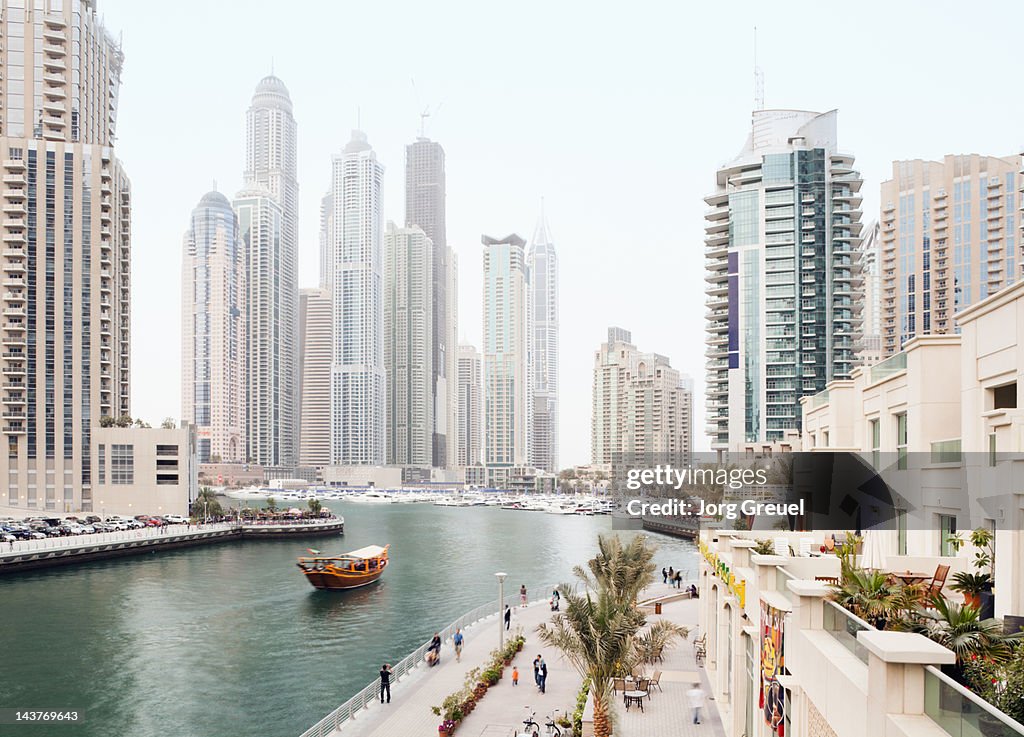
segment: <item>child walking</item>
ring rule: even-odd
[[[518,686],[519,672],[517,666],[513,666],[512,676],[512,680],[513,686]]]

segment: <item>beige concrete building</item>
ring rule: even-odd
[[[300,431],[299,465],[304,467],[321,468],[330,464],[331,399],[330,393],[333,315],[331,294],[328,289],[300,289],[299,343],[301,355],[299,363],[300,411],[299,423]]]
[[[947,155],[943,161],[910,160],[893,162],[893,177],[881,185],[882,357],[895,354],[915,335],[942,334],[954,332],[954,313],[1018,281],[1021,267],[1019,232],[1013,221],[1020,215],[1016,205],[1020,164],[1017,157],[990,157],[975,155]]]
[[[667,357],[653,353],[640,353],[631,341],[631,333],[620,328],[609,328],[608,339],[595,354],[592,400],[592,464],[617,467],[624,463],[632,464],[640,458],[650,459],[651,465],[666,463],[676,466],[688,465],[691,459],[692,445],[692,383],[671,366]]]
[[[96,470],[94,511],[102,515],[173,514],[188,516],[190,502],[196,498],[198,491],[198,466],[196,454],[196,434],[193,426],[186,424],[179,428],[97,428],[93,436]]]
[[[907,343],[903,351],[872,367],[857,369],[850,380],[832,382],[826,391],[804,400],[804,451],[846,450],[856,452],[883,472],[883,478],[908,504],[889,545],[895,554],[951,555],[950,535],[984,526],[996,532],[995,615],[1024,614],[1024,534],[1024,417],[1019,404],[1019,385],[1024,385],[1024,284],[1015,284],[955,315],[959,335],[920,336]]]
[[[865,228],[865,235],[859,249],[863,286],[862,334],[857,358],[859,365],[871,365],[881,360],[882,356],[881,319],[881,252],[880,225],[878,221],[874,221]]]
[[[95,505],[95,473],[90,452],[100,417],[130,414],[130,308],[131,194],[129,181],[113,150],[123,55],[120,46],[98,18],[94,3],[3,3],[0,31],[5,94],[0,102],[0,143],[3,250],[0,265],[3,271],[2,427],[8,450],[0,455],[0,475],[7,490],[0,491],[0,501],[27,509],[92,511]]]

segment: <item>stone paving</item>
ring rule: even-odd
[[[537,625],[550,619],[551,613],[546,600],[524,608],[514,607],[510,635],[520,626],[527,641],[524,649],[514,660],[520,671],[519,686],[512,687],[511,667],[505,669],[502,680],[490,689],[474,710],[459,726],[457,734],[466,737],[509,737],[529,712],[523,707],[529,706],[536,711],[536,721],[543,726],[545,716],[555,709],[573,711],[581,680],[553,648],[540,646],[535,630]],[[468,671],[483,664],[498,645],[499,618],[492,616],[463,631],[466,637],[461,662],[457,662],[451,642],[443,643],[441,664],[432,668],[421,665],[400,681],[392,684],[392,701],[388,704],[374,703],[334,733],[342,737],[436,737],[441,719],[431,712],[431,707],[440,704],[447,695],[460,688]],[[540,694],[533,681],[532,660],[539,653],[544,657],[549,669],[546,694]]]
[[[714,700],[710,697],[711,689],[704,666],[696,664],[692,642],[700,634],[697,630],[698,600],[679,600],[663,604],[661,615],[648,615],[649,623],[663,618],[687,627],[690,631],[689,640],[681,641],[665,652],[664,662],[650,668],[651,672],[661,670],[661,691],[655,688],[650,698],[644,700],[644,712],[631,705],[628,712],[624,709],[621,695],[616,699],[615,718],[615,737],[724,737],[724,729]],[[693,716],[685,694],[695,681],[699,681],[705,694],[705,707],[702,711],[700,724],[693,724]],[[650,588],[646,594],[655,596],[669,593],[668,588],[658,584]]]

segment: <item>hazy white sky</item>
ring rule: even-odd
[[[664,354],[696,380],[695,447],[708,447],[703,431],[703,212],[717,166],[736,155],[748,134],[753,92],[753,26],[758,27],[760,65],[766,74],[765,106],[839,111],[839,146],[854,153],[863,174],[866,218],[878,211],[878,188],[896,158],[941,158],[945,153],[1016,154],[1024,148],[1024,123],[1019,30],[1024,24],[1024,3],[1013,0],[975,4],[952,2],[769,3],[603,2],[314,2],[97,0],[109,30],[123,33],[125,63],[116,149],[133,182],[133,414],[153,421],[180,414],[180,281],[182,236],[191,210],[214,181],[230,198],[242,186],[245,112],[256,84],[273,66],[290,89],[299,129],[300,287],[317,284],[318,201],[329,184],[330,156],[347,141],[358,114],[385,171],[385,217],[401,222],[404,215],[404,145],[416,137],[422,107],[444,103],[427,130],[447,151],[448,239],[460,258],[460,336],[479,347],[481,334],[481,234],[532,236],[542,195],[561,263],[561,466],[589,461],[592,358],[610,324],[629,328],[641,349]]]

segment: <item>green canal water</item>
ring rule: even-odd
[[[492,508],[449,508],[423,504],[367,505],[332,502],[328,505],[347,519],[344,537],[278,541],[239,541],[0,578],[0,707],[74,709],[86,712],[84,725],[0,726],[0,735],[99,737],[122,734],[131,737],[295,737],[374,678],[381,662],[396,662],[456,617],[498,595],[494,571],[507,571],[506,593],[524,583],[569,580],[572,567],[594,554],[597,533],[612,530],[610,517],[563,516]],[[309,546],[330,553],[390,542],[392,565],[378,584],[348,593],[318,592],[307,584],[293,562]],[[653,534],[659,545],[658,567],[673,565],[695,574],[698,559],[692,543]]]

